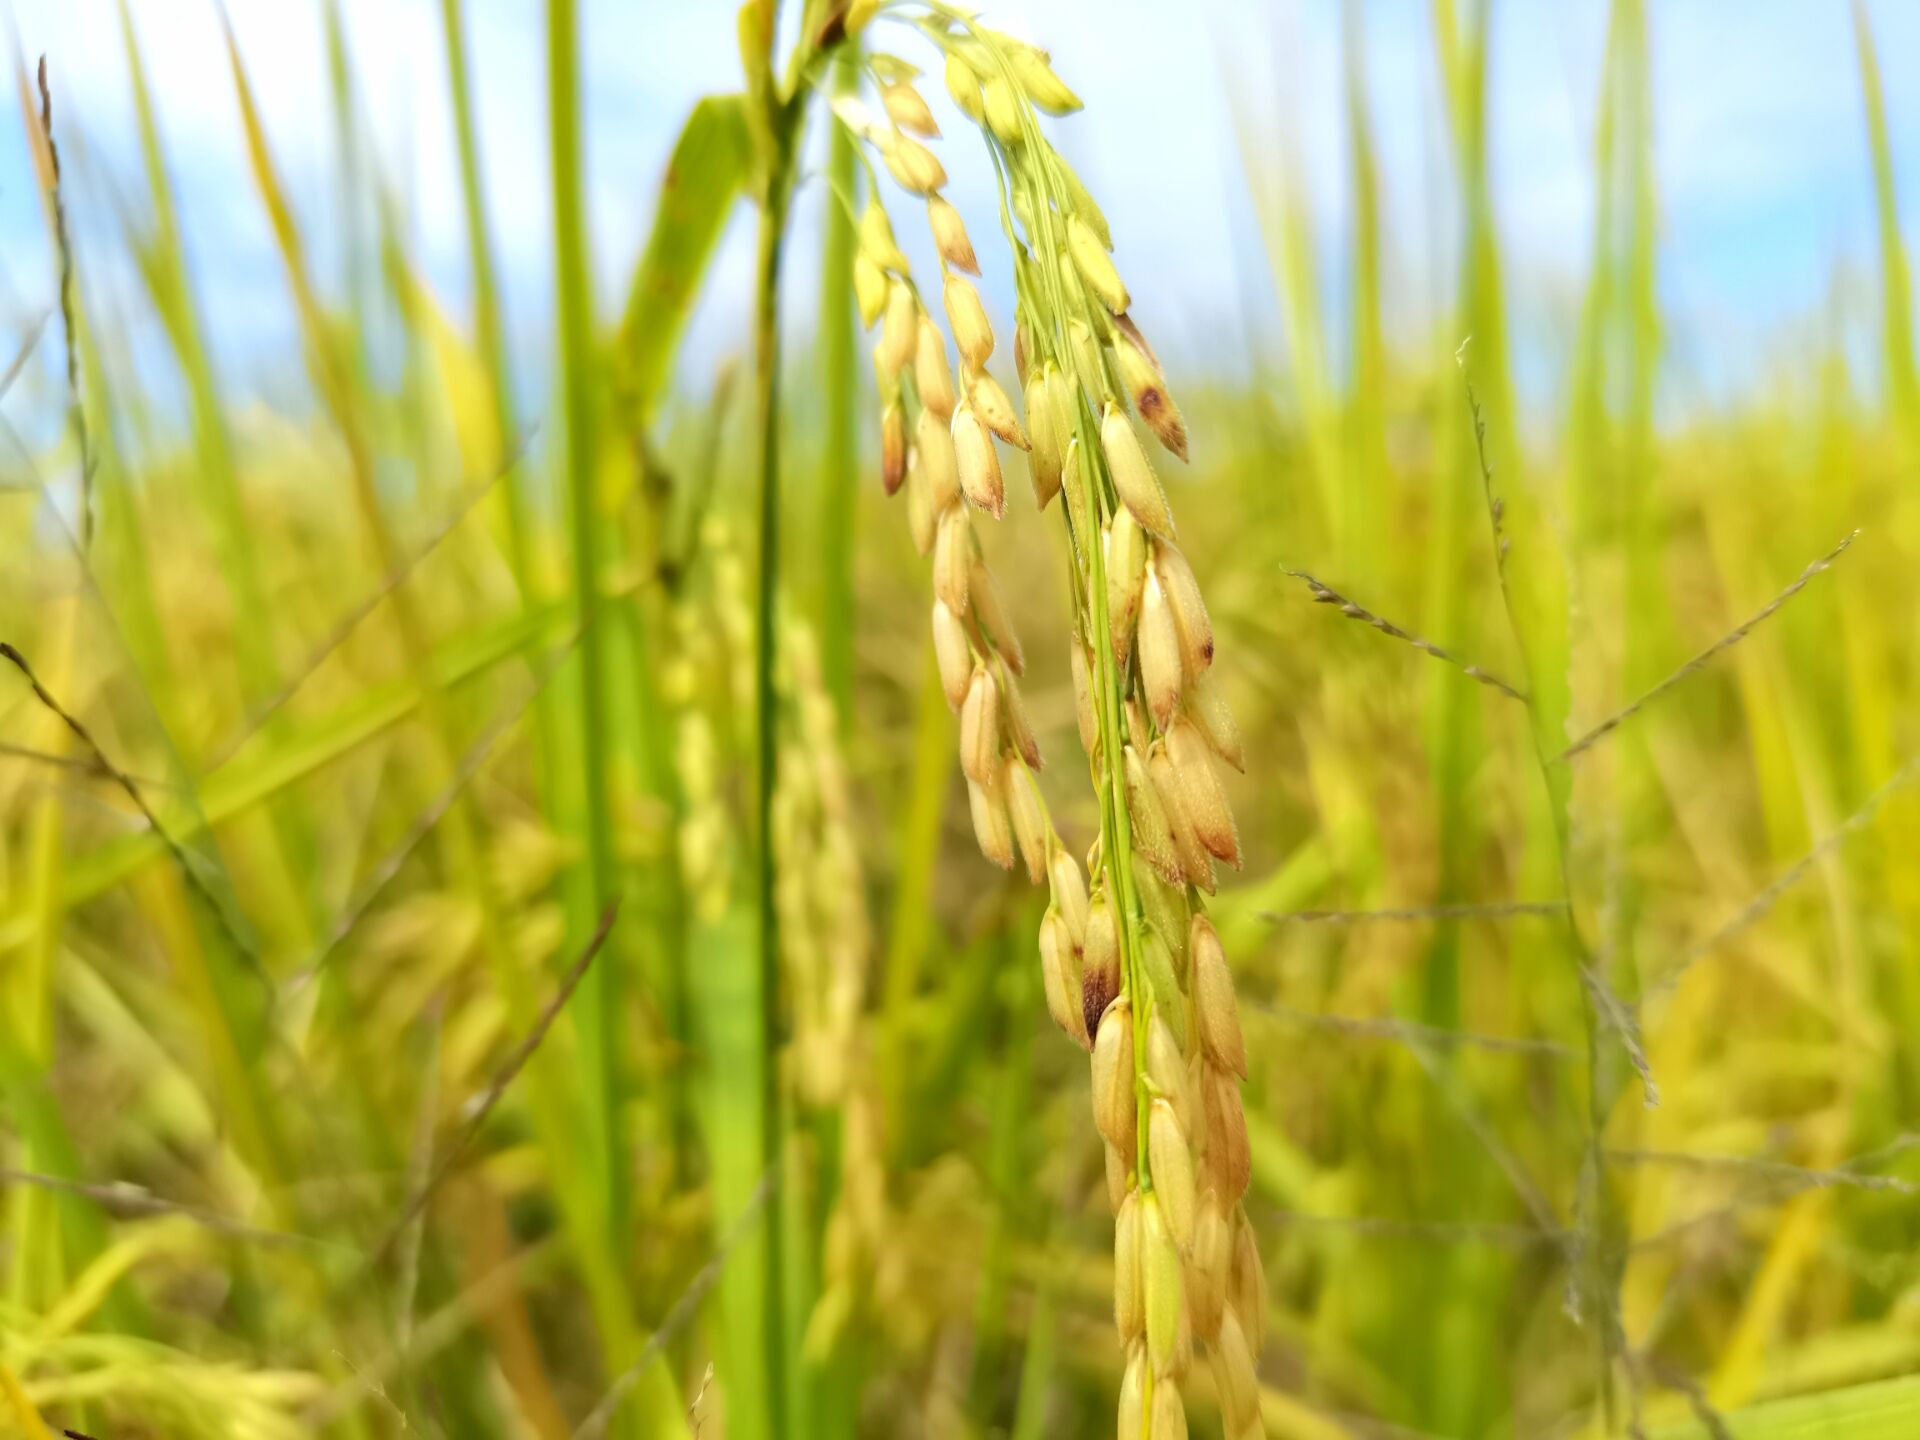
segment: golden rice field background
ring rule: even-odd
[[[756,197],[750,98],[709,101],[690,118],[627,295],[593,296],[585,257],[574,5],[545,6],[557,296],[551,393],[531,394],[505,349],[457,0],[444,0],[476,304],[453,307],[424,281],[386,181],[356,176],[377,224],[373,285],[349,298],[318,271],[234,46],[234,112],[300,323],[309,404],[237,403],[206,342],[222,293],[193,285],[133,15],[124,28],[145,165],[118,178],[134,293],[95,288],[84,262],[15,280],[50,316],[15,336],[6,411],[26,437],[0,464],[0,1146],[0,1433],[91,1437],[1109,1435],[1124,1356],[1113,1338],[1111,1228],[1083,1058],[1048,1020],[1034,938],[1045,895],[977,854],[927,625],[927,573],[880,482],[876,419],[849,278],[853,222],[833,206],[820,271],[788,265],[781,284],[818,292],[820,332],[784,335],[782,459],[772,512],[762,511],[750,349],[714,384],[675,394],[676,357],[719,227]],[[1485,6],[1432,10],[1460,232],[1445,322],[1419,344],[1387,341],[1373,143],[1357,68],[1344,141],[1357,194],[1349,253],[1316,256],[1306,205],[1246,153],[1286,323],[1284,374],[1168,376],[1194,435],[1193,464],[1167,473],[1250,761],[1229,783],[1246,859],[1209,907],[1233,962],[1247,1044],[1252,1218],[1266,1274],[1260,1417],[1269,1436],[1920,1436],[1920,671],[1920,389],[1875,45],[1854,12],[1881,226],[1874,377],[1835,343],[1718,411],[1665,421],[1643,5],[1612,0],[1592,159],[1601,203],[1567,386],[1541,405],[1516,394],[1487,153]],[[1080,847],[1101,825],[1077,761],[1065,532],[1032,516],[1017,476],[1008,520],[983,538],[1027,643],[1026,692],[1055,823]],[[31,58],[19,59],[20,112],[52,228],[63,213]],[[760,894],[757,742],[774,746],[771,890]],[[122,344],[124,306],[164,331],[158,389]],[[65,114],[53,69],[50,136],[72,169],[86,121]],[[1186,1389],[1193,1433],[1221,1433],[1205,1365]],[[754,637],[772,615],[774,695],[755,703]],[[1069,81],[1099,40],[1044,36]],[[1592,947],[1584,973],[1559,941],[1570,916]],[[372,333],[402,337],[400,364],[372,364]],[[758,561],[776,519],[778,576]]]

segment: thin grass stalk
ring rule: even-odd
[[[1865,0],[1853,0],[1851,8],[1861,89],[1874,181],[1876,227],[1881,275],[1881,328],[1882,354],[1888,398],[1911,443],[1920,446],[1920,380],[1917,376],[1912,329],[1910,272],[1901,229],[1891,141],[1876,47]]]
[[[494,434],[502,464],[518,442],[517,406],[506,351],[499,292],[470,86],[462,0],[441,0],[441,14],[450,94],[462,188],[462,202],[473,296],[475,342],[489,382]],[[526,488],[526,471],[517,470],[505,479],[508,551],[510,562],[524,601],[531,599],[534,580],[531,525]]]
[[[614,850],[605,761],[607,750],[604,642],[590,622],[598,600],[601,523],[596,503],[598,382],[590,264],[583,195],[575,0],[548,0],[548,86],[563,433],[559,463],[568,503],[574,588],[585,628],[580,650],[579,725],[580,798],[587,869],[571,914],[572,927],[584,934],[613,893]],[[605,1224],[609,1239],[625,1233],[627,1180],[617,1122],[618,1091],[615,1032],[620,987],[618,964],[600,965],[582,987],[577,1017],[592,1160],[606,1209]]]
[[[193,472],[213,532],[215,547],[231,598],[232,631],[242,687],[251,702],[269,696],[280,683],[267,624],[271,613],[260,577],[216,384],[186,272],[183,248],[145,66],[127,0],[120,0],[119,11],[154,225],[149,262],[143,269],[172,347],[186,379],[196,462]]]
[[[1489,0],[1436,0],[1431,10],[1443,82],[1447,129],[1459,183],[1462,223],[1457,281],[1458,329],[1472,336],[1475,353],[1485,359],[1491,388],[1503,399],[1509,395],[1499,241],[1493,213],[1487,137],[1487,72],[1491,29]],[[1438,1429],[1470,1433],[1491,1424],[1497,1384],[1478,1360],[1496,1349],[1496,1336],[1484,1317],[1499,1312],[1514,1274],[1510,1259],[1487,1252],[1449,1251],[1423,1278],[1434,1298],[1470,1317],[1437,1341],[1428,1358],[1429,1419]],[[1443,904],[1470,899],[1464,860],[1483,839],[1469,795],[1477,760],[1486,747],[1480,708],[1471,693],[1436,674],[1429,696],[1439,859],[1436,898]],[[1476,632],[1480,607],[1475,569],[1462,561],[1474,551],[1477,480],[1473,442],[1456,407],[1449,407],[1442,426],[1443,495],[1437,506],[1427,586],[1435,633],[1443,644],[1460,645]],[[1451,1029],[1461,1026],[1461,926],[1451,920],[1435,925],[1417,1019]],[[1470,1151],[1456,1146],[1439,1169],[1430,1203],[1475,1213],[1500,1200],[1498,1189]],[[1504,461],[1517,454],[1508,406],[1496,402],[1501,427],[1489,448]],[[1444,1124],[1444,1107],[1432,1119]],[[1455,1064],[1441,1056],[1439,1068]]]
[[[1387,498],[1381,492],[1387,472],[1383,399],[1387,382],[1387,360],[1381,313],[1381,229],[1379,176],[1368,106],[1364,12],[1359,0],[1345,0],[1343,7],[1343,81],[1351,189],[1354,207],[1350,312],[1350,370],[1346,402],[1347,452],[1341,490],[1350,509],[1345,528],[1353,540],[1345,558],[1363,580],[1376,574],[1371,558],[1384,550],[1380,515]]]

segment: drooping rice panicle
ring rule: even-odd
[[[878,52],[868,58],[885,117],[846,99],[834,111],[908,194],[924,199],[940,269],[938,297],[959,367],[876,199],[863,221],[855,274],[882,404],[883,481],[889,494],[904,488],[915,545],[932,559],[934,647],[947,699],[960,715],[960,753],[977,840],[986,858],[1050,886],[1038,944],[1049,1013],[1091,1055],[1093,1117],[1103,1139],[1115,1226],[1115,1321],[1125,1353],[1120,1432],[1156,1440],[1186,1432],[1178,1385],[1205,1343],[1231,1440],[1260,1432],[1254,1364],[1264,1328],[1259,1254],[1241,1201],[1251,1174],[1239,1086],[1246,1064],[1230,968],[1199,896],[1215,889],[1215,862],[1240,865],[1240,841],[1214,766],[1244,764],[1238,733],[1211,679],[1215,635],[1191,567],[1175,544],[1176,521],[1138,426],[1184,460],[1188,431],[1150,346],[1129,313],[1132,295],[1113,260],[1107,221],[1041,129],[1037,115],[1080,108],[1044,52],[935,3],[855,6],[855,26],[882,8],[911,19],[943,56],[946,89],[990,149],[1017,289],[1011,347],[1025,415],[988,371],[997,336],[974,283],[979,258],[961,213],[943,197],[945,168],[916,138],[938,132],[906,62]],[[1081,736],[1102,820],[1085,873],[1053,825],[1035,776],[1041,762],[1019,698],[1024,658],[979,546],[975,518],[1003,519],[1009,503],[997,443],[1025,450],[1038,508],[1063,495],[1072,561],[1071,650]]]

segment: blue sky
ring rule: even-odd
[[[1177,370],[1243,372],[1251,345],[1275,346],[1281,329],[1233,117],[1254,116],[1263,184],[1304,184],[1325,256],[1341,254],[1349,218],[1340,87],[1340,7],[1331,0],[1204,0],[1181,7],[1113,0],[1008,0],[987,18],[1048,45],[1089,108],[1059,126],[1060,141],[1110,216],[1141,321]],[[1759,383],[1831,323],[1821,315],[1837,265],[1865,276],[1851,325],[1862,333],[1873,302],[1874,213],[1851,24],[1845,0],[1662,0],[1650,5],[1662,295],[1673,393],[1720,398]],[[1549,396],[1560,372],[1586,262],[1593,201],[1590,135],[1606,17],[1602,0],[1495,0],[1490,133],[1495,191],[1528,393]],[[134,0],[193,263],[225,376],[267,392],[298,386],[293,317],[245,163],[213,0]],[[720,0],[584,1],[589,198],[602,309],[616,314],[668,149],[692,100],[737,83],[731,4]],[[1389,323],[1403,336],[1422,334],[1449,269],[1453,220],[1427,0],[1371,0],[1364,21],[1372,111],[1383,174]],[[424,268],[460,314],[468,289],[436,0],[342,0],[366,113],[385,174],[405,201]],[[545,351],[551,287],[541,8],[530,0],[467,0],[482,143],[517,352],[531,369]],[[85,282],[123,314],[138,314],[114,219],[114,196],[140,194],[139,158],[113,0],[28,0],[12,17],[25,54],[50,56]],[[238,36],[323,273],[335,273],[333,150],[319,0],[228,0]],[[18,127],[8,123],[0,153],[0,332],[17,336],[51,296],[51,273]],[[1895,57],[1920,53],[1920,5],[1872,2],[1907,218],[1920,206],[1920,80]],[[687,346],[689,376],[709,370],[743,335],[751,242],[743,222],[729,236]],[[942,147],[959,205],[984,235],[992,226],[985,160],[956,123]],[[819,186],[802,201],[797,267],[812,268]],[[1006,315],[1005,275],[988,268],[989,302]],[[903,241],[921,229],[904,205],[895,210]]]

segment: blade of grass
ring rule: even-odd
[[[1724,1423],[1733,1440],[1903,1440],[1920,1430],[1920,1378],[1904,1377],[1839,1390],[1772,1401],[1724,1416]],[[1654,1430],[1652,1440],[1716,1440],[1706,1424],[1698,1420]]]
[[[631,280],[616,350],[621,360],[620,390],[642,427],[651,421],[670,379],[673,360],[712,255],[747,180],[752,156],[745,97],[738,94],[704,97],[693,108],[677,140],[660,185],[654,222]]]
[[[1900,225],[1892,150],[1876,46],[1864,0],[1854,0],[1851,8],[1861,87],[1875,187],[1875,208],[1881,277],[1882,360],[1887,394],[1897,419],[1907,429],[1911,444],[1920,444],[1920,382],[1917,378],[1912,331],[1910,273]]]
[[[573,0],[550,0],[547,9],[548,114],[552,172],[563,428],[559,467],[568,509],[575,595],[583,609],[598,602],[601,521],[595,498],[599,411],[591,274],[584,206],[579,110],[577,22]],[[614,887],[613,837],[605,767],[606,662],[602,639],[590,627],[580,650],[578,703],[579,835],[587,856],[583,884],[575,886],[570,905],[570,926],[583,937]],[[577,1020],[593,1167],[606,1205],[609,1234],[622,1234],[627,1211],[625,1171],[616,1159],[623,1151],[615,1122],[619,1091],[613,1031],[620,990],[618,965],[607,964],[590,976],[581,998]]]

